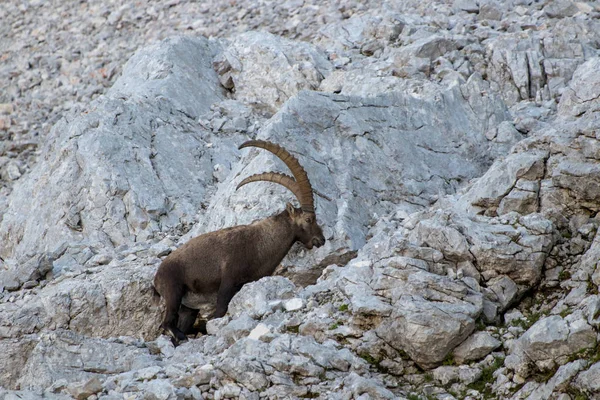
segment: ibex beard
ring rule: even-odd
[[[253,175],[243,180],[235,190],[250,182],[265,181],[281,184],[295,194],[301,208],[295,208],[289,202],[282,212],[248,225],[242,225],[204,234],[192,239],[163,260],[154,278],[155,293],[163,298],[166,304],[165,316],[161,325],[162,330],[171,336],[176,345],[187,339],[186,334],[194,333],[193,329],[199,310],[181,303],[184,298],[199,297],[206,303],[215,305],[214,312],[209,318],[219,318],[225,315],[230,301],[243,285],[272,274],[295,242],[301,242],[306,248],[321,247],[325,242],[325,237],[316,219],[312,187],[305,171],[294,156],[282,147],[268,141],[254,140],[243,143],[239,148],[258,147],[272,152],[286,164],[294,176],[271,172]]]

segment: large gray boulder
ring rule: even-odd
[[[455,348],[453,352],[454,358],[457,363],[462,364],[466,361],[476,360],[484,357],[491,352],[501,346],[501,342],[486,332],[476,332]]]
[[[510,368],[524,376],[532,372],[528,364],[532,364],[541,371],[547,371],[567,363],[570,356],[595,347],[597,342],[597,333],[585,320],[577,318],[576,313],[564,318],[557,315],[544,318],[538,321],[521,336],[513,348],[506,364]]]
[[[138,53],[127,65],[122,76],[106,96],[92,103],[83,115],[61,120],[54,128],[44,148],[43,157],[28,177],[19,181],[0,226],[2,246],[0,257],[17,259],[19,269],[32,255],[57,252],[80,242],[108,248],[137,241],[149,241],[157,232],[178,229],[192,222],[196,212],[206,200],[213,178],[213,164],[222,157],[232,159],[234,154],[223,149],[217,153],[209,146],[213,139],[195,122],[199,115],[208,112],[212,104],[224,98],[224,92],[212,67],[212,58],[219,46],[205,39],[174,38],[150,47]],[[28,272],[21,279],[39,279]]]
[[[57,330],[57,331],[41,335],[40,339],[20,374],[19,384],[22,389],[44,389],[59,381],[74,382],[80,382],[94,377],[104,378],[109,374],[120,373],[126,371],[140,369],[154,364],[156,359],[145,349],[136,349],[121,343],[108,341],[103,339],[89,339],[69,331]]]
[[[307,171],[315,192],[317,215],[321,224],[325,227],[326,246],[308,253],[296,246],[284,262],[290,277],[303,284],[314,282],[323,267],[365,245],[367,230],[374,220],[391,212],[407,214],[423,209],[439,199],[441,194],[454,192],[467,180],[482,173],[495,155],[502,154],[516,138],[506,142],[489,141],[484,132],[509,117],[499,98],[482,94],[480,77],[475,77],[464,84],[449,87],[431,86],[431,91],[418,96],[400,93],[390,93],[364,98],[304,91],[288,101],[263,129],[258,137],[283,145],[296,154]],[[184,239],[218,228],[249,222],[281,210],[291,196],[287,190],[271,184],[254,184],[235,191],[239,178],[266,171],[281,169],[281,163],[266,151],[249,151],[232,169],[231,173],[217,190],[206,212],[199,216],[199,222]],[[473,157],[473,153],[486,154],[480,157]],[[263,194],[269,189],[269,197]]]
[[[158,333],[159,319],[161,309],[153,304],[151,283],[156,267],[132,262],[126,266],[110,265],[106,268],[91,268],[75,276],[65,276],[12,302],[0,302],[0,338],[17,338],[23,335],[34,333],[44,329],[69,329],[80,334],[96,337],[102,337],[126,335],[149,338],[155,337]]]
[[[222,381],[232,381],[252,391],[265,391],[275,397],[292,396],[303,396],[309,392],[305,382],[310,382],[316,377],[323,376],[327,370],[341,378],[351,371],[364,371],[366,363],[346,349],[340,349],[332,343],[325,345],[317,343],[313,338],[282,334],[270,343],[244,338],[238,341],[220,356],[215,364],[215,368],[221,373],[217,376]],[[285,376],[297,376],[297,385]],[[280,384],[273,385],[269,384],[272,379],[278,380]]]

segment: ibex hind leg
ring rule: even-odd
[[[163,295],[166,305],[165,317],[161,326],[161,327],[166,333],[172,337],[173,344],[177,346],[180,342],[188,340],[183,332],[178,327],[179,311],[183,294],[183,287],[179,287],[172,285]]]
[[[196,321],[197,317],[199,313],[199,310],[190,308],[185,306],[186,305],[181,304],[179,311],[178,329],[185,334],[196,334],[197,330],[194,329],[194,325]]]

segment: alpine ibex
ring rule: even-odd
[[[163,297],[166,303],[166,311],[161,327],[167,333],[173,337],[175,343],[186,339],[185,333],[190,333],[199,311],[182,303],[183,299],[194,295],[202,297],[204,303],[216,304],[216,309],[212,317],[217,318],[224,316],[227,310],[229,302],[244,284],[271,275],[296,241],[303,243],[309,249],[322,246],[325,242],[321,227],[317,224],[313,198],[313,190],[306,173],[295,157],[282,147],[267,141],[251,140],[242,144],[239,148],[256,147],[270,151],[282,160],[292,172],[293,177],[280,173],[271,172],[252,175],[241,182],[235,190],[250,182],[267,181],[280,184],[293,192],[300,204],[301,208],[295,208],[288,202],[284,211],[249,225],[236,226],[204,234],[194,238],[176,250],[163,260],[154,278],[155,293]]]

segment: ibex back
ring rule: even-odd
[[[292,191],[300,203],[301,208],[295,208],[288,202],[284,211],[249,225],[242,225],[204,234],[194,238],[165,258],[159,268],[154,279],[155,290],[166,301],[166,312],[161,326],[164,331],[173,337],[175,344],[187,339],[186,334],[191,332],[199,310],[182,305],[182,300],[186,294],[196,294],[211,302],[217,302],[213,318],[224,317],[231,299],[244,284],[271,275],[296,241],[303,243],[309,249],[322,246],[325,242],[322,230],[316,220],[312,188],[306,173],[295,157],[282,147],[267,141],[254,140],[243,143],[239,148],[256,147],[266,149],[280,158],[292,172],[293,177],[280,173],[271,172],[253,175],[245,179],[238,185],[237,189],[250,182],[267,181],[278,183]]]

